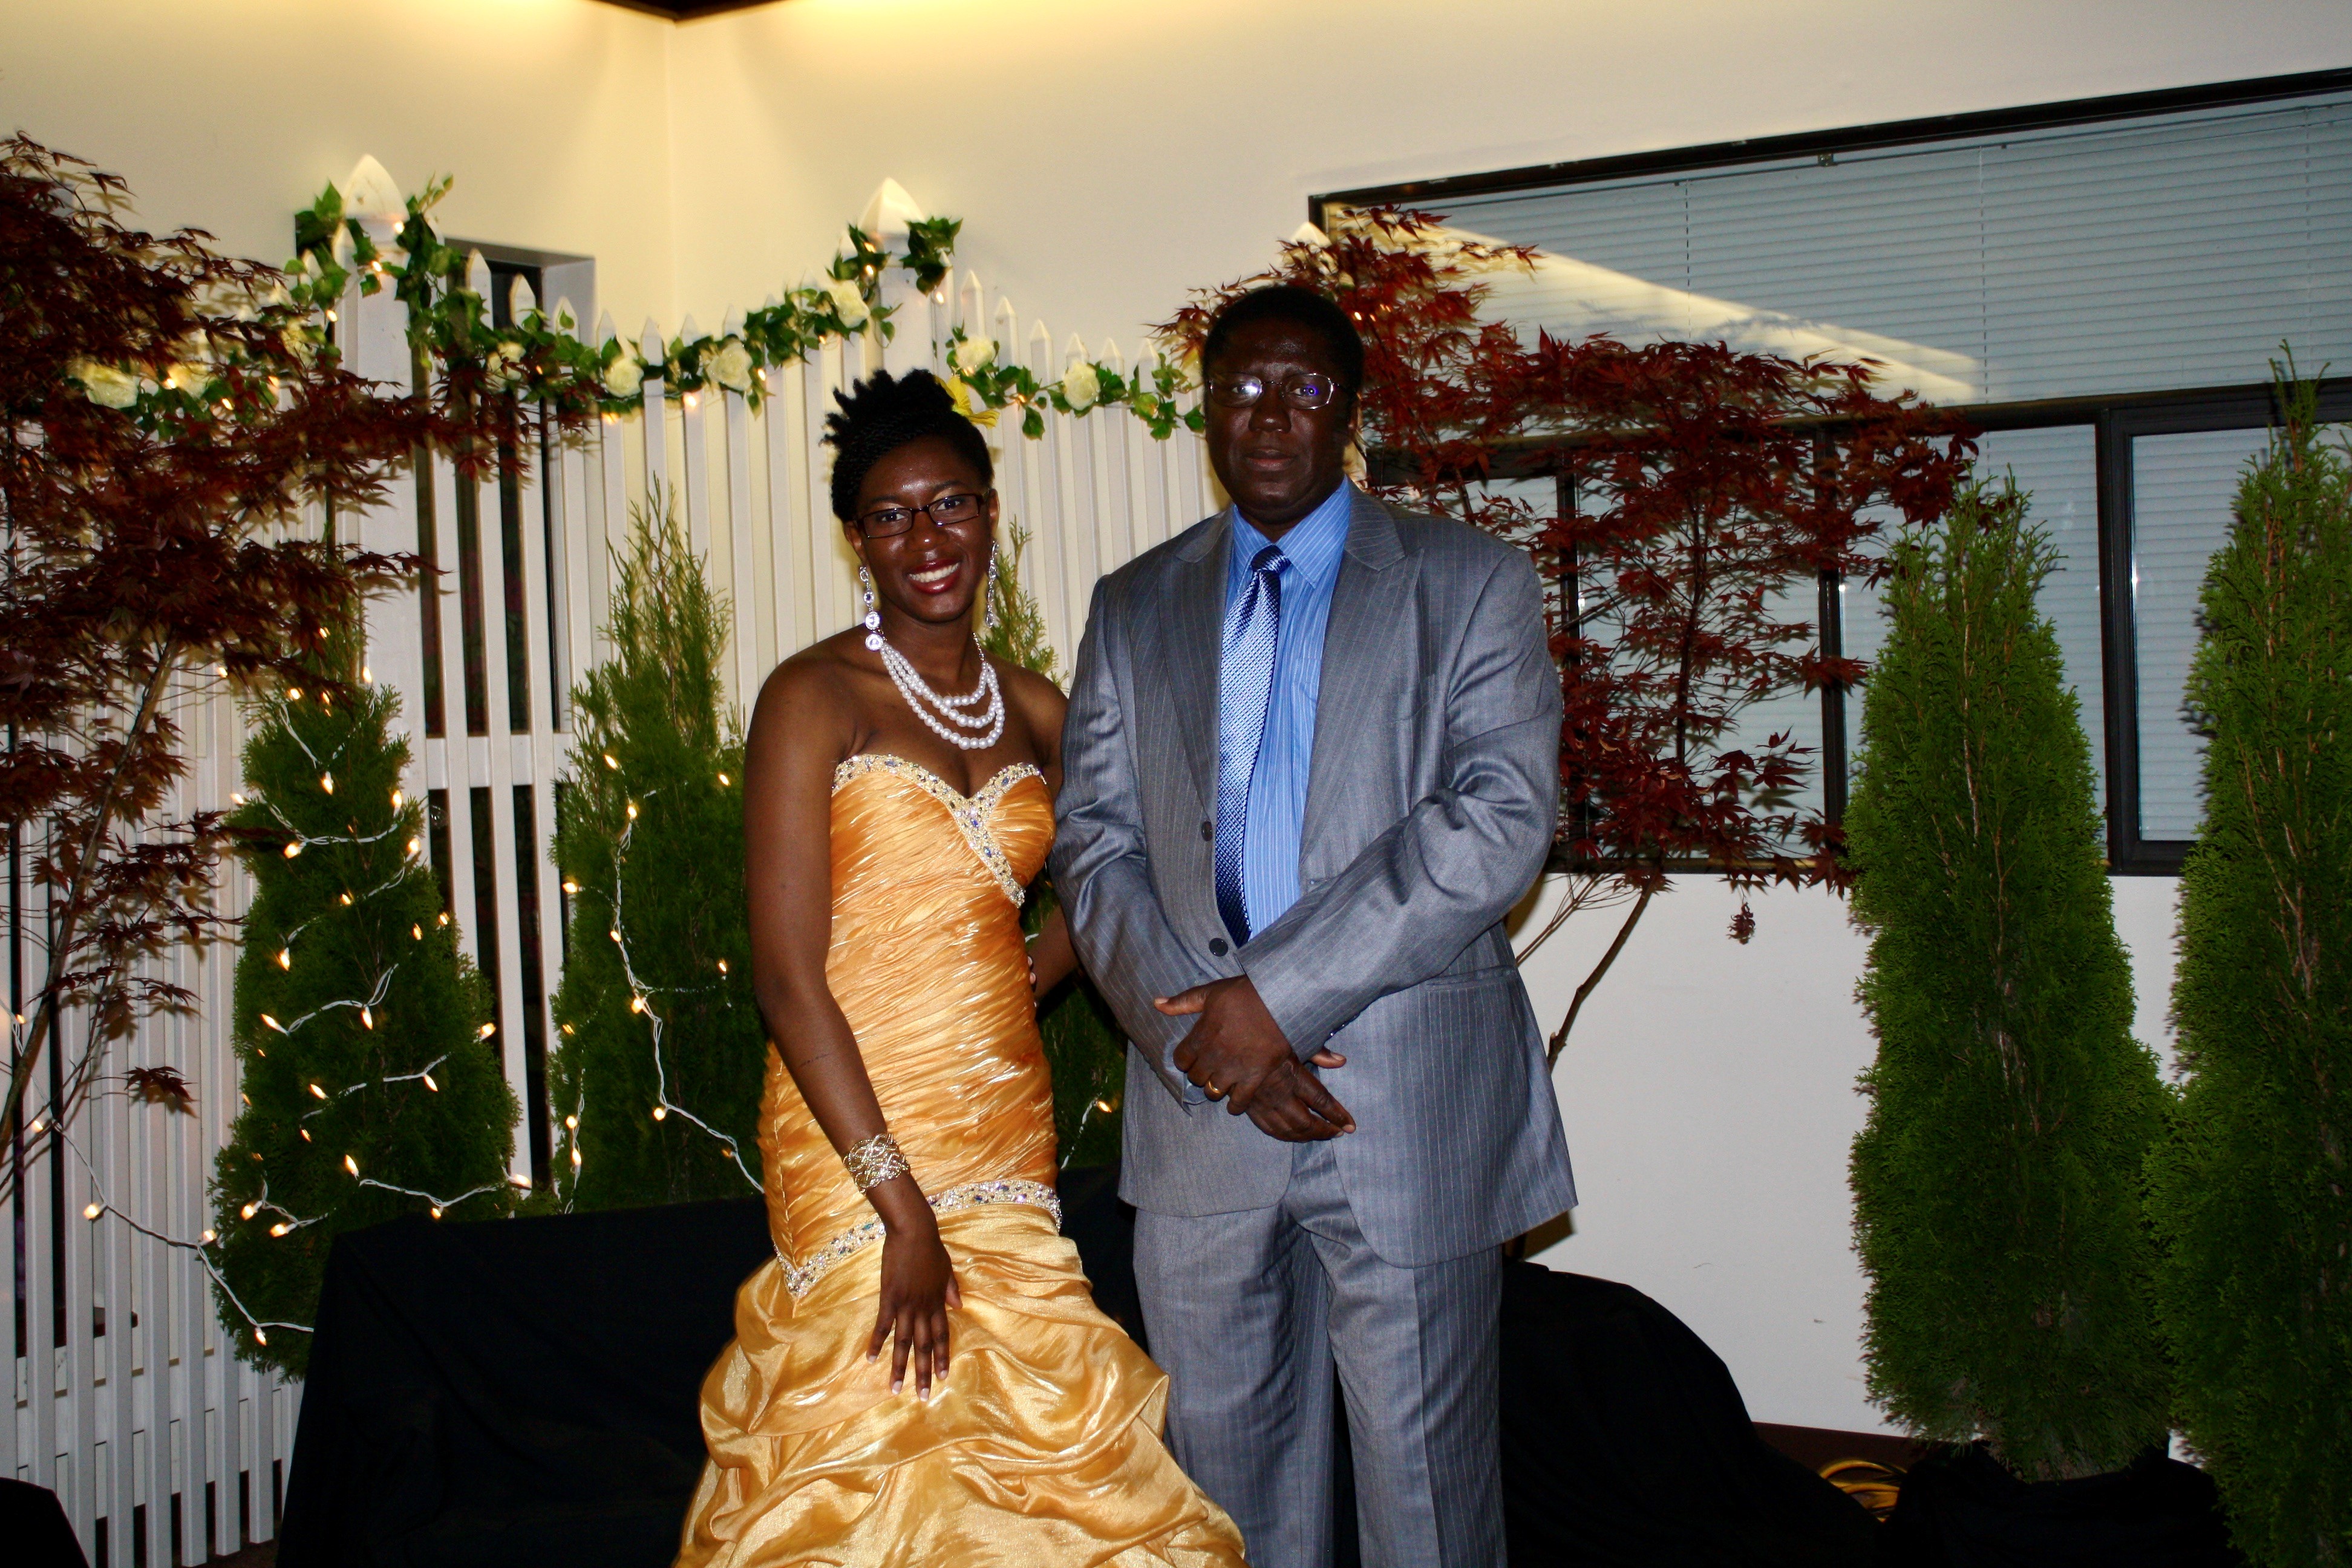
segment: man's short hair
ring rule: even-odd
[[[1255,322],[1271,321],[1299,326],[1319,336],[1351,397],[1361,390],[1365,353],[1360,334],[1347,311],[1325,296],[1295,285],[1276,284],[1255,289],[1229,301],[1213,319],[1203,344],[1201,359],[1203,375],[1208,374],[1237,330]]]

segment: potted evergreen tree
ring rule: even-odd
[[[2027,498],[2006,482],[1965,488],[1942,523],[1897,541],[1885,592],[1889,637],[1865,688],[1857,780],[1845,822],[1857,868],[1853,915],[1872,940],[1860,994],[1879,1044],[1863,1086],[1871,1111],[1852,1152],[1857,1249],[1869,1281],[1865,1352],[1871,1396],[1910,1433],[1942,1444],[1979,1444],[2021,1484],[2082,1479],[2124,1467],[2167,1436],[2168,1374],[2153,1321],[2151,1240],[2141,1215],[2142,1164],[2160,1127],[2166,1095],[2150,1052],[2133,1039],[2128,960],[2114,931],[2089,754],[2052,626],[2034,603],[2054,552],[2027,519]]]
[[[550,1093],[559,1122],[551,1190],[562,1207],[602,1208],[747,1196],[759,1191],[758,1116],[768,1047],[751,983],[740,791],[743,750],[739,723],[724,709],[719,670],[725,642],[723,609],[685,540],[673,507],[633,509],[627,553],[618,554],[607,635],[614,653],[576,689],[570,780],[560,799],[554,852],[570,910],[563,976],[553,1007],[560,1037],[550,1064]]]
[[[215,1160],[213,1260],[220,1318],[247,1358],[302,1377],[331,1238],[410,1213],[456,1220],[505,1216],[517,1194],[507,1175],[519,1103],[501,1073],[484,982],[462,952],[423,848],[424,808],[401,789],[408,748],[389,734],[397,695],[364,679],[356,636],[348,626],[331,635],[307,687],[289,685],[254,699],[240,801],[227,823],[255,883],[235,977],[232,1039],[241,1065],[242,1106]]]
[[[2179,958],[2173,997],[2185,1082],[2168,1137],[2151,1163],[2151,1215],[2168,1248],[2158,1275],[2158,1310],[2179,1371],[2179,1415],[2188,1441],[2218,1479],[2237,1546],[2264,1568],[2352,1563],[2352,461],[2316,424],[2315,387],[2292,381],[2292,365],[2280,378],[2285,422],[2242,478],[2228,540],[2210,563],[2201,595],[2203,633],[2189,679],[2189,705],[2206,734],[2204,823],[2181,881]]]

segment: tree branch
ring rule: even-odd
[[[151,725],[178,653],[168,641],[159,648],[154,666],[131,723],[124,730],[122,750],[95,804],[91,819],[61,903],[60,922],[48,948],[47,969],[35,1021],[12,1063],[12,1076],[5,1105],[0,1107],[0,1138],[13,1142],[18,1130],[26,1089],[48,1036],[56,1031],[58,981],[72,960],[82,909],[123,781],[142,737]],[[13,1188],[13,1179],[0,1180],[0,1199]],[[52,1107],[56,1119],[62,1123],[68,1107]]]
[[[1622,950],[1654,894],[1655,886],[1645,885],[1612,942],[1597,964],[1577,989],[1563,1022],[1549,1042],[1547,1056],[1547,1068],[1556,1065],[1580,1012],[1587,998],[1599,984]]]

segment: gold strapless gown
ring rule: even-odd
[[[1228,1518],[1187,1479],[1161,1444],[1166,1376],[1094,1306],[1074,1247],[1059,1236],[1050,1091],[1017,918],[1023,888],[1042,866],[1053,837],[1051,798],[1034,768],[1008,767],[970,799],[901,758],[862,753],[836,769],[831,806],[832,932],[826,980],[854,1032],[887,1123],[938,1214],[963,1302],[950,1310],[951,1369],[929,1403],[888,1392],[889,1349],[873,1364],[864,1355],[877,1310],[881,1226],[772,1049],[761,1130],[771,1228],[777,1253],[738,1292],[735,1339],[705,1379],[701,1419],[710,1456],[685,1526],[679,1568],[779,1568],[785,1564],[1204,1567],[1242,1562],[1241,1540]]]

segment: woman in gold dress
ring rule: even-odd
[[[735,1340],[705,1379],[701,1416],[710,1457],[683,1531],[680,1568],[782,1568],[782,1564],[1170,1565],[1239,1564],[1242,1543],[1228,1518],[1183,1475],[1160,1442],[1166,1377],[1093,1303],[1075,1248],[1059,1236],[1051,1098],[1033,998],[1074,964],[1058,918],[1025,957],[1019,904],[1050,848],[1064,702],[1049,680],[985,658],[972,635],[973,610],[991,570],[997,508],[987,447],[937,380],[920,372],[862,383],[832,417],[833,503],[861,565],[865,623],[795,654],[764,683],[747,739],[747,877],[757,994],[773,1038],[761,1130],[775,1254],[739,1290]]]

